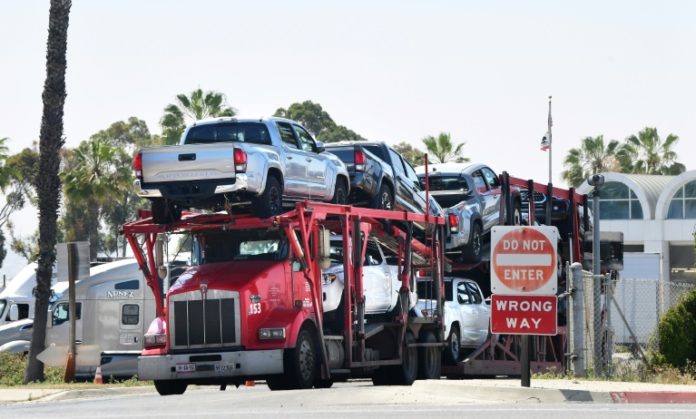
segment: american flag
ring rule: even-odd
[[[548,128],[546,134],[542,138],[541,142],[540,147],[542,151],[546,151],[551,148],[552,138],[552,126],[553,124],[551,112],[551,97],[549,97],[549,103],[548,124]]]

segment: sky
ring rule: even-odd
[[[681,137],[675,149],[688,170],[696,170],[696,47],[695,2],[689,1],[410,1],[277,1],[73,0],[68,37],[67,99],[65,106],[64,133],[67,147],[73,147],[114,122],[135,116],[146,121],[152,133],[159,133],[163,108],[178,95],[199,88],[225,93],[228,103],[246,116],[272,115],[277,108],[309,99],[320,104],[335,120],[369,139],[395,143],[403,141],[422,148],[422,137],[448,131],[455,142],[466,142],[463,155],[518,177],[548,182],[549,154],[540,150],[540,140],[547,130],[548,96],[553,96],[553,132],[552,175],[554,185],[565,186],[561,178],[563,157],[585,137],[603,135],[607,139],[622,140],[647,126],[656,127],[663,138],[671,133]],[[38,140],[41,121],[49,0],[0,0],[0,137],[9,137],[10,152],[17,152]],[[28,236],[38,227],[37,211],[29,208],[13,218],[19,232]],[[9,274],[23,267],[15,255],[9,256],[0,272]]]

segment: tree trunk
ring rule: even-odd
[[[88,237],[90,248],[90,261],[96,261],[100,243],[99,240],[99,204],[94,200],[90,200],[88,203],[88,209],[87,214],[89,218],[87,221],[88,231]]]
[[[55,251],[57,227],[57,217],[59,208],[61,184],[58,176],[60,160],[60,151],[63,145],[63,117],[66,92],[65,85],[67,38],[71,0],[51,0],[50,5],[46,63],[46,79],[42,96],[43,108],[40,136],[39,175],[37,181],[37,187],[39,214],[39,251],[37,276],[35,316],[30,351],[23,382],[44,381],[44,366],[36,357],[45,348],[45,341],[48,301],[50,296],[52,271],[56,256]]]

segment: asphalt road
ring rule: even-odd
[[[443,392],[440,386],[435,393],[428,390],[434,387],[425,382],[415,387],[374,387],[369,382],[338,384],[332,389],[300,391],[270,392],[265,385],[236,389],[232,386],[223,392],[209,387],[187,391],[185,395],[162,397],[153,392],[151,387],[143,387],[143,393],[118,396],[32,402],[0,406],[0,418],[161,418],[223,417],[274,418],[349,418],[378,417],[382,418],[421,417],[448,417],[524,419],[551,418],[573,419],[604,418],[666,418],[675,419],[696,417],[694,405],[641,405],[582,402],[541,403],[536,397],[523,397],[516,400],[483,401],[476,395],[459,392]],[[514,393],[505,397],[515,399]]]

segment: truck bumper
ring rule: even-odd
[[[211,379],[227,377],[241,377],[283,374],[283,349],[263,350],[207,353],[162,355],[158,356],[139,356],[138,361],[138,377],[142,380],[198,379]]]
[[[233,184],[223,184],[215,186],[214,195],[229,193],[233,193],[243,191],[258,194],[259,191],[249,189],[249,180],[246,174],[241,173],[236,175],[235,179]],[[139,178],[134,181],[134,189],[136,194],[141,197],[148,198],[162,198],[163,196],[161,189],[156,187],[154,188],[144,187]],[[187,184],[195,183],[195,181],[188,181]]]

